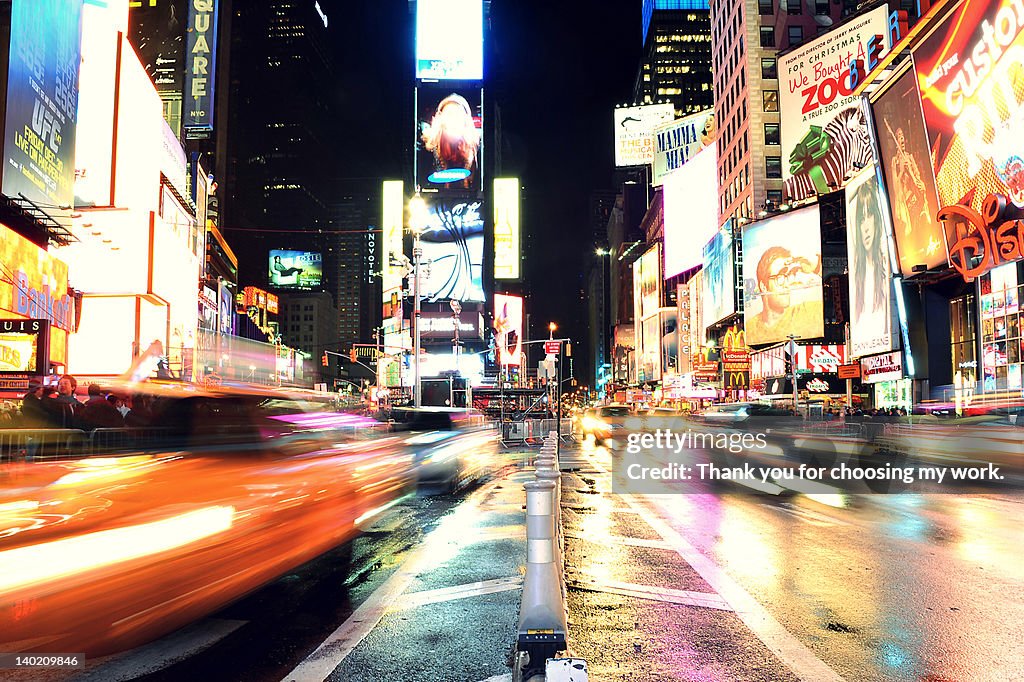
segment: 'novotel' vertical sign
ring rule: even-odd
[[[186,80],[183,101],[183,125],[188,139],[205,139],[211,136],[213,125],[217,21],[218,5],[217,0],[190,0],[186,46]]]

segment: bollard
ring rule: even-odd
[[[567,593],[564,578],[564,554],[565,550],[564,537],[561,520],[561,474],[552,470],[542,469],[537,471],[536,475],[537,481],[552,481],[555,485],[552,498],[552,513],[554,521],[556,557],[555,562],[559,568],[562,594],[564,599]]]
[[[559,552],[556,544],[554,508],[556,484],[553,480],[544,479],[524,484],[527,500],[527,562],[523,585],[517,637],[517,650],[529,653],[529,660],[522,679],[528,679],[532,675],[544,673],[546,660],[566,647],[567,625],[566,609],[563,593],[563,567],[556,563]]]

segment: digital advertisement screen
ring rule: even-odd
[[[890,48],[886,6],[880,6],[818,38],[805,44],[778,58],[780,126],[784,188],[789,200],[797,200],[829,192],[844,185],[847,170],[858,164],[861,168],[872,160],[872,153],[866,118],[859,102],[849,86],[849,65],[852,59],[866,60],[868,41],[875,35],[883,35],[885,53]]]
[[[416,4],[416,78],[423,80],[481,80],[483,76],[483,0],[418,0]]]
[[[943,265],[947,259],[942,227],[937,219],[938,203],[934,177],[915,76],[912,69],[908,69],[872,104],[872,108],[881,163],[888,191],[894,237],[896,242],[901,275],[913,277],[915,266],[923,265],[930,269]]]
[[[653,164],[654,159],[654,130],[659,125],[673,121],[675,113],[674,105],[667,103],[650,105],[616,108],[613,113],[615,152],[615,165],[621,167]]]
[[[1004,194],[1018,207],[1024,207],[1024,73],[1020,53],[1024,46],[1024,27],[1019,8],[1012,4],[990,0],[966,0],[954,4],[948,15],[913,49],[913,57],[931,151],[938,195],[942,206],[960,203],[973,192],[969,205],[978,212],[988,194]]]
[[[416,136],[417,182],[422,189],[453,190],[470,193],[479,192],[481,188],[481,152],[483,128],[482,91],[478,88],[455,91],[445,88],[419,87],[417,91],[417,106],[418,112]]]
[[[821,230],[818,205],[814,205],[750,224],[744,228],[742,238],[744,289],[744,325],[747,344],[751,346],[784,341],[792,334],[801,339],[811,339],[823,336],[823,308]]]
[[[665,176],[679,168],[698,152],[711,145],[716,137],[714,111],[709,109],[677,120],[659,125],[653,131],[655,145],[652,169],[652,186],[661,186]]]
[[[147,0],[131,4],[129,13],[131,42],[158,92],[180,100],[182,95],[185,72],[184,57],[186,26],[189,2],[185,0]]]
[[[499,178],[494,180],[493,200],[495,204],[494,213],[494,278],[500,280],[515,280],[520,278],[520,225],[519,178]]]
[[[874,166],[869,166],[851,181],[846,188],[848,261],[850,304],[850,341],[853,358],[885,352],[892,350],[892,273],[880,203],[878,182]]]
[[[401,260],[404,252],[403,238],[404,234],[404,213],[405,209],[404,182],[400,181],[383,181],[382,186],[382,252],[382,298],[385,308],[390,306],[392,294],[401,289],[404,270],[403,265],[394,263]],[[385,313],[385,318],[390,316]]]
[[[0,324],[0,373],[29,373],[40,374],[44,372],[48,364],[47,347],[49,324],[47,320],[31,319],[1,319]]]
[[[708,244],[704,247],[703,286],[702,294],[703,316],[705,324],[709,326],[716,323],[735,312],[735,276],[733,254],[733,239],[731,233],[726,231],[718,231]]]
[[[453,300],[464,302],[484,302],[482,282],[484,234],[483,205],[480,200],[466,198],[460,199],[446,199],[434,194],[426,199],[428,205],[424,231],[420,238],[424,259],[429,261],[429,277],[420,276],[424,294],[428,301]]]
[[[495,294],[494,324],[498,351],[498,360],[500,365],[521,365],[522,355],[523,299],[519,296],[500,294]]]
[[[72,204],[75,174],[74,158],[76,133],[83,0],[14,0],[10,10],[11,36],[6,93],[6,116],[2,178],[2,193],[16,199],[21,195],[42,206],[58,207]]]
[[[271,250],[269,254],[269,285],[276,288],[311,289],[320,287],[323,279],[322,266],[322,254],[313,252],[286,250]]]
[[[701,264],[704,247],[718,230],[718,203],[710,198],[718,196],[718,176],[716,146],[713,142],[709,147],[702,150],[681,167],[665,176],[663,187],[665,255],[665,278],[672,277]]]

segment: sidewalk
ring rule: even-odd
[[[483,485],[442,518],[396,572],[367,599],[345,623],[285,679],[299,681],[326,679],[342,682],[379,682],[383,680],[468,682],[511,679],[508,663],[515,640],[526,551],[523,483],[534,478],[531,470],[518,470]]]

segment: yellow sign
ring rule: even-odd
[[[494,247],[495,251],[494,276],[496,280],[515,280],[520,278],[520,231],[519,178],[499,178],[494,180]]]

